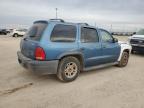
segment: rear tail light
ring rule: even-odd
[[[37,47],[35,51],[35,59],[38,60],[45,60],[46,59],[45,50],[44,52],[43,48],[39,47]]]

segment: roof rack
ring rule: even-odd
[[[89,24],[87,23],[79,23],[77,24],[82,25],[89,26]]]
[[[39,21],[35,21],[34,24],[37,23],[46,23],[47,25],[48,22],[44,20],[37,20]]]
[[[52,21],[56,21],[65,22],[63,19],[49,19]]]

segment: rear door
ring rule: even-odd
[[[99,30],[100,34],[102,43],[102,52],[103,60],[102,61],[103,63],[107,63],[116,62],[119,56],[120,52],[120,44],[119,46],[118,42],[114,42],[113,39],[112,35],[107,31],[102,29]]]
[[[21,51],[25,56],[29,58],[34,59],[34,55],[36,47],[39,45],[41,37],[42,37],[44,31],[48,24],[45,22],[37,22],[33,24],[33,25],[28,31],[25,35],[21,42],[20,46],[21,50]]]
[[[99,38],[97,30],[95,28],[85,27],[81,27],[81,28],[80,32],[81,31],[80,35],[81,33],[80,41],[81,39],[80,48],[80,49],[83,53],[84,59],[84,63],[85,67],[89,67],[94,66],[100,64],[101,54],[102,56],[101,44],[99,40]]]

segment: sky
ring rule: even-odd
[[[67,21],[74,22],[86,22],[92,25],[95,25],[100,23],[103,24],[131,24],[135,24],[139,25],[144,24],[144,0],[0,0],[0,25],[13,24],[17,24],[30,25],[36,20],[47,20],[53,18],[55,18],[55,8],[58,8],[58,18],[61,18]]]

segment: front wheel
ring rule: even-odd
[[[128,63],[129,57],[129,53],[127,52],[123,52],[121,59],[118,64],[119,67],[125,67]]]
[[[74,57],[67,57],[63,58],[60,62],[58,69],[57,77],[62,81],[67,82],[69,82],[75,80],[78,76],[80,72],[80,63],[78,59]]]

